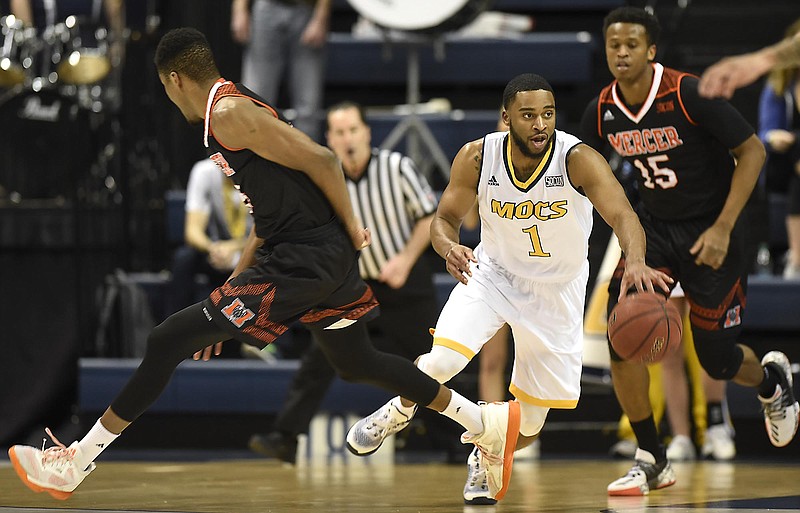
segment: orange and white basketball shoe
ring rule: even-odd
[[[650,491],[667,487],[672,485],[676,482],[675,474],[668,459],[657,464],[655,457],[649,452],[638,448],[635,457],[636,462],[626,475],[608,485],[607,490],[609,496],[641,496],[648,495]]]
[[[517,440],[519,435],[520,421],[520,407],[517,401],[481,404],[481,415],[484,428],[483,433],[475,434],[467,432],[461,435],[461,443],[474,443],[481,452],[482,461],[486,469],[488,487],[490,496],[498,501],[502,499],[508,490]]]
[[[41,450],[31,446],[17,445],[11,447],[8,452],[15,471],[25,485],[35,492],[47,492],[53,497],[60,500],[66,500],[89,473],[95,469],[96,465],[92,462],[87,469],[79,469],[75,462],[75,457],[81,453],[77,440],[68,447],[64,446],[47,428],[46,431],[56,445],[44,450],[44,443]]]

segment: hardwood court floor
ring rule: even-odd
[[[44,494],[34,494],[22,485],[7,462],[0,467],[0,513],[27,513],[60,511],[103,513],[107,512],[290,513],[403,513],[422,512],[447,513],[614,512],[625,513],[728,512],[745,513],[777,508],[782,512],[800,512],[800,462],[764,463],[738,462],[734,464],[703,462],[674,465],[679,480],[675,486],[653,493],[647,498],[608,499],[604,488],[610,480],[624,474],[630,466],[628,462],[605,460],[571,460],[548,459],[515,463],[510,492],[498,506],[463,506],[461,495],[465,474],[465,467],[435,463],[403,464],[365,464],[363,460],[347,459],[323,463],[303,463],[294,468],[270,461],[249,459],[206,462],[101,462],[97,469],[68,501],[57,501]]]

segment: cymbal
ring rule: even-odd
[[[0,86],[5,87],[9,87],[23,83],[25,76],[23,68],[6,57],[0,60]]]
[[[101,80],[107,76],[111,69],[111,64],[107,56],[94,53],[74,51],[68,58],[61,61],[57,68],[57,72],[61,80],[69,84],[78,85],[92,84]]]

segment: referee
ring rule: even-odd
[[[374,341],[379,349],[401,355],[412,360],[430,350],[432,341],[428,330],[436,324],[439,311],[430,266],[421,256],[430,245],[430,225],[438,203],[432,190],[411,159],[397,152],[371,147],[371,131],[366,122],[363,107],[347,100],[328,109],[326,134],[328,145],[341,161],[355,215],[372,233],[372,243],[361,252],[359,263],[361,275],[373,290],[380,304],[380,315],[370,323],[370,328],[379,330],[382,336]],[[295,464],[298,434],[308,433],[309,425],[336,374],[317,345],[313,343],[303,356],[300,367],[294,377],[282,409],[277,416],[273,431],[264,435],[256,434],[251,437],[249,445],[254,452]]]

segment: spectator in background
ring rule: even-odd
[[[768,191],[787,194],[787,206],[786,227],[788,243],[788,251],[783,276],[788,279],[800,279],[800,139],[800,103],[800,61],[797,64],[783,68],[777,68],[770,72],[765,86],[762,91],[759,108],[759,135],[767,150],[767,159],[765,167],[766,184]],[[787,30],[785,36],[789,39],[800,33],[800,20],[796,20]]]
[[[70,15],[85,16],[94,22],[100,22],[103,14],[110,30],[121,37],[125,26],[125,7],[124,0],[76,0],[68,2],[49,2],[45,0],[10,0],[10,11],[27,26],[43,27],[64,21]]]
[[[168,296],[167,313],[172,314],[192,304],[229,278],[238,261],[252,226],[252,218],[238,191],[234,188],[231,180],[226,179],[211,159],[202,159],[193,166],[189,177],[186,194],[184,233],[185,244],[176,250],[172,262],[172,279]],[[196,274],[205,274],[208,278],[208,288],[198,299],[195,284]]]
[[[288,87],[290,106],[295,112],[293,125],[320,143],[320,122],[318,115],[322,108],[324,77],[324,50],[327,39],[331,0],[233,0],[231,26],[233,40],[245,45],[243,58],[242,83],[274,105],[278,105],[281,83],[286,82]]]
[[[432,341],[429,331],[435,324],[439,312],[430,265],[422,256],[430,244],[430,225],[437,202],[430,187],[411,159],[394,151],[371,147],[371,133],[361,106],[353,102],[342,102],[328,109],[326,135],[329,146],[341,161],[352,206],[358,220],[372,231],[373,243],[362,250],[359,260],[360,275],[372,289],[381,306],[381,315],[370,322],[370,327],[379,329],[381,337],[372,338],[377,348],[412,360],[430,350]],[[312,344],[304,354],[299,368],[293,379],[285,402],[270,433],[253,435],[249,443],[252,451],[290,463],[295,463],[298,435],[306,432],[336,374],[318,345]]]

